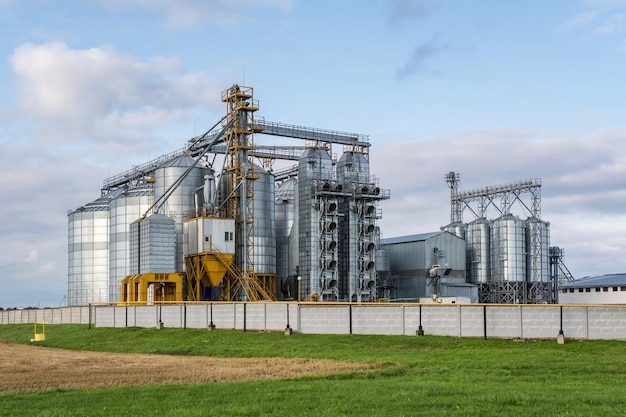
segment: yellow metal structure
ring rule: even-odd
[[[137,303],[139,304],[169,302],[183,302],[182,294],[183,280],[180,274],[176,273],[146,273],[131,275],[126,277],[122,280],[121,289],[121,301],[124,303]]]
[[[215,252],[210,253],[204,253],[188,255],[185,257],[187,276],[187,300],[192,301],[199,301],[203,299],[203,287],[211,287],[219,286],[226,274],[230,269],[234,258],[234,254],[226,254]]]
[[[37,323],[35,320],[34,325],[34,338],[30,339],[31,342],[35,342],[44,341],[46,340],[45,329],[45,323],[46,322],[42,323],[42,333],[38,333],[37,330]]]
[[[263,124],[255,124],[254,113],[259,109],[258,101],[254,99],[252,87],[234,85],[222,93],[222,101],[227,105],[227,115],[224,123],[233,122],[226,136],[225,140],[228,151],[226,157],[226,162],[229,192],[231,197],[227,203],[228,215],[236,220],[236,244],[235,263],[226,277],[224,293],[227,301],[236,301],[244,297],[249,301],[268,300],[276,300],[276,278],[256,277],[254,270],[254,181],[259,178],[259,173],[255,171],[255,165],[253,161],[253,153],[254,147],[253,134],[263,130]]]

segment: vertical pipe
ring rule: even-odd
[[[243,305],[243,331],[246,332],[246,308],[247,304],[245,302]]]
[[[349,307],[349,334],[352,334],[353,330],[352,323],[352,305],[350,302]]]
[[[185,302],[183,305],[183,329],[186,329],[187,327],[187,305]]]
[[[289,311],[289,305],[290,304],[286,303],[287,313],[287,323],[286,328],[288,329],[290,328]]]
[[[424,335],[424,331],[422,325],[422,304],[420,304],[419,307],[419,324],[417,332],[417,336],[422,336]]]
[[[91,330],[92,315],[91,312],[91,303],[89,303],[88,306],[88,329]]]
[[[484,340],[487,340],[487,306],[485,305],[483,305],[483,320]]]

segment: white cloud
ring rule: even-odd
[[[584,12],[577,15],[567,20],[557,27],[560,30],[568,30],[579,27],[587,25],[594,21],[598,15],[598,10],[591,10],[593,11]]]
[[[602,129],[583,139],[576,139],[560,134],[529,129],[498,129],[467,132],[422,142],[385,142],[385,146],[371,150],[372,171],[379,178],[381,188],[391,188],[391,199],[382,203],[383,215],[381,227],[385,237],[389,237],[435,231],[450,222],[450,191],[444,179],[446,173],[453,171],[461,174],[460,190],[467,190],[539,177],[542,182],[542,218],[551,223],[551,244],[566,248],[566,264],[576,276],[598,273],[624,272],[623,256],[626,246],[626,222],[624,218],[626,203],[626,148],[615,145],[626,142],[626,128]],[[516,206],[513,213],[522,217],[528,213]],[[466,221],[472,220],[470,211],[465,211]]]
[[[107,140],[117,137],[120,131],[131,132],[135,129],[154,129],[166,124],[182,120],[185,113],[196,107],[216,106],[216,99],[221,89],[216,82],[200,74],[186,71],[176,59],[157,57],[144,61],[140,61],[109,46],[85,49],[72,49],[60,42],[38,44],[24,44],[15,49],[9,60],[12,69],[17,79],[19,96],[17,106],[18,116],[38,118],[43,121],[43,128],[47,133],[45,142],[79,142],[87,137],[93,140],[105,136]]]
[[[613,15],[601,26],[597,27],[592,31],[592,35],[614,35],[623,32],[625,19],[625,15],[620,13]]]

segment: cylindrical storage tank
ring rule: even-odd
[[[254,268],[255,274],[270,275],[276,275],[276,240],[275,217],[275,187],[274,176],[266,171],[261,167],[255,165],[255,172],[259,173],[259,178],[254,181]]]
[[[447,231],[462,239],[466,238],[466,225],[463,223],[459,222],[455,222],[443,227],[442,230]]]
[[[491,259],[491,275],[492,281],[499,282],[503,281],[510,282],[524,282],[526,279],[526,260],[525,225],[524,221],[513,215],[509,214],[494,220],[491,225],[491,249],[490,253]]]
[[[490,263],[490,222],[483,218],[469,223],[465,229],[466,249],[467,258],[466,269],[466,275],[469,282],[476,284],[484,284],[489,282],[491,266]]]
[[[130,275],[129,264],[129,225],[136,220],[149,209],[153,202],[153,188],[151,184],[143,184],[127,190],[125,190],[110,202],[109,219],[109,302],[119,302],[121,299],[120,288],[121,282],[126,276]]]
[[[90,303],[109,302],[109,277],[108,273],[109,261],[109,201],[112,196],[104,196],[68,214],[68,283],[67,306],[74,306],[86,305]]]
[[[195,211],[195,196],[196,190],[204,185],[204,177],[206,170],[202,167],[196,165],[169,196],[162,206],[159,212],[171,217],[175,221],[176,229],[176,264],[177,272],[181,272],[185,270],[182,243],[183,226],[184,214]],[[194,159],[187,155],[182,155],[173,158],[165,163],[155,170],[154,195],[155,201],[165,194],[170,187],[182,176],[187,169],[195,163]]]
[[[289,202],[279,201],[275,196],[274,176],[255,164],[254,169],[259,178],[253,181],[254,202],[253,209],[254,220],[253,224],[254,242],[254,256],[253,261],[255,274],[266,275],[277,275],[277,262],[276,255],[277,247],[276,214],[276,205],[286,203],[285,207],[279,209],[279,216],[288,215],[292,220],[295,215],[295,210],[293,199]],[[226,206],[225,199],[229,197],[230,189],[228,174],[222,172],[217,186],[218,200],[218,205]],[[286,234],[288,230],[284,229],[286,217],[281,220],[281,227]],[[280,196],[285,197],[289,192],[283,189]],[[293,183],[284,187],[293,187]],[[291,210],[288,214],[286,210]]]
[[[290,268],[289,262],[290,256],[290,247],[289,242],[294,226],[296,212],[295,191],[295,179],[291,178],[284,181],[276,187],[275,194],[275,219],[276,241],[276,273],[279,281],[286,278],[295,273],[295,269]]]
[[[530,218],[526,220],[527,268],[527,278],[528,282],[550,282],[549,247],[549,223],[536,218]]]

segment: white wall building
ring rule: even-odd
[[[559,304],[626,304],[626,273],[622,274],[611,274],[599,276],[583,278],[561,285],[559,289],[558,300]]]

